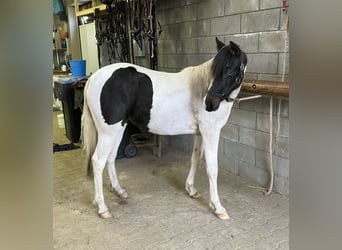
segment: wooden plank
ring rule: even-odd
[[[106,5],[102,4],[100,5],[98,5],[94,7],[86,9],[79,11],[76,12],[76,16],[82,16],[92,14],[94,14],[96,8],[100,9],[100,11],[102,11],[106,9]]]
[[[254,80],[246,79],[245,81],[244,79],[241,87],[241,91],[260,95],[279,96],[288,97],[289,95],[289,83],[287,82],[280,82],[264,80]]]

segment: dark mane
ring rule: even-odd
[[[230,42],[230,44],[221,48],[215,57],[214,57],[212,65],[212,71],[214,78],[217,76],[221,75],[225,66],[226,66],[228,61],[231,61],[232,57],[238,57],[241,55],[241,51],[238,45],[232,42]]]

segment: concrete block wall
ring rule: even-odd
[[[269,159],[270,117],[270,97],[263,97],[263,98],[245,101],[234,105],[231,115],[227,123],[221,131],[221,136],[219,144],[219,153],[218,157],[220,166],[236,174],[249,179],[261,186],[267,186],[269,182],[269,169],[270,163]],[[273,129],[272,158],[274,173],[274,190],[285,195],[289,196],[289,103],[288,98],[279,98],[273,97],[272,127]]]
[[[251,79],[260,79],[280,81],[288,81],[289,69],[289,57],[287,23],[288,14],[282,11],[282,0],[158,0],[156,6],[157,17],[161,25],[162,31],[158,43],[158,66],[161,71],[176,72],[187,66],[197,65],[215,56],[216,52],[215,36],[226,43],[231,40],[239,44],[242,49],[248,54],[248,64],[246,78]],[[251,100],[235,104],[228,122],[222,130],[219,147],[219,166],[251,180],[258,185],[267,186],[269,178],[268,168],[269,164],[268,154],[269,150],[269,97],[264,97],[260,99]],[[285,195],[289,195],[289,156],[288,152],[289,138],[289,115],[288,108],[289,104],[287,98],[274,98],[273,117],[274,138],[272,151],[273,155],[273,164],[275,171],[274,190]],[[171,146],[177,147],[191,153],[193,139],[192,135],[171,136],[167,139]]]

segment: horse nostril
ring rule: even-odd
[[[212,111],[212,106],[211,102],[206,102],[206,111]]]

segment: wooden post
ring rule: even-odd
[[[77,13],[79,12],[79,0],[74,0],[75,6],[75,11],[77,17]]]
[[[260,95],[279,96],[288,97],[289,95],[289,83],[287,82],[280,82],[264,80],[253,80],[245,79],[247,80],[243,80],[241,91]]]

